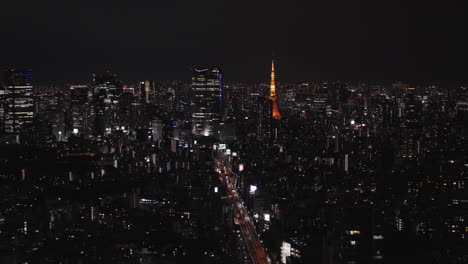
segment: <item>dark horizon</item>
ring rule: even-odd
[[[278,62],[278,81],[283,82],[302,80],[404,80],[410,81],[461,82],[466,81],[467,64],[466,41],[462,33],[468,29],[463,17],[463,10],[442,2],[416,0],[381,3],[366,1],[355,3],[344,1],[309,3],[295,1],[280,5],[278,1],[238,1],[234,4],[212,1],[196,2],[174,1],[162,3],[95,3],[91,6],[81,3],[45,2],[24,1],[20,3],[8,2],[3,4],[6,11],[0,20],[2,24],[1,34],[6,38],[0,44],[2,52],[1,67],[33,68],[36,81],[40,84],[78,82],[88,80],[91,73],[108,69],[119,74],[123,80],[158,79],[164,80],[187,79],[191,76],[188,69],[193,65],[218,65],[223,68],[226,81],[256,82],[268,79],[268,69],[273,51]]]

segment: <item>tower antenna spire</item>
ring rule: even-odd
[[[271,69],[271,73],[270,92],[270,100],[272,100],[272,117],[275,119],[281,119],[281,114],[280,114],[277,102],[276,86],[275,73],[275,66],[274,59],[272,59]]]

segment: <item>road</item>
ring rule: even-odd
[[[218,172],[220,176],[221,181],[226,185],[227,189],[228,201],[232,206],[234,211],[235,217],[235,223],[238,224],[247,249],[254,264],[269,264],[267,254],[260,241],[256,232],[252,219],[249,215],[243,204],[242,200],[239,196],[237,190],[233,184],[235,181],[235,176],[231,169],[224,166],[224,163],[220,163],[220,168],[218,168]]]

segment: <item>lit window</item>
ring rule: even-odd
[[[351,230],[347,231],[347,234],[350,235],[359,235],[360,233],[360,231],[358,230]]]

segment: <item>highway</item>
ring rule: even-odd
[[[252,219],[249,215],[243,204],[242,200],[239,196],[237,190],[233,184],[235,181],[235,176],[231,169],[224,166],[224,163],[219,163],[221,164],[218,169],[221,181],[226,185],[227,189],[228,202],[232,205],[234,211],[235,219],[235,223],[239,225],[242,236],[247,249],[252,260],[254,264],[269,264],[267,254],[260,241],[256,232]]]

